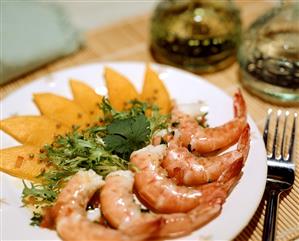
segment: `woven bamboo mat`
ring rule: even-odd
[[[40,77],[55,71],[74,66],[99,61],[154,61],[151,57],[148,50],[148,40],[149,16],[138,16],[97,30],[91,31],[86,34],[86,46],[76,53],[45,66],[14,81],[1,87],[1,99],[18,88]],[[277,240],[294,240],[299,237],[299,140],[296,146],[296,151],[295,155],[297,160],[296,179],[295,184],[290,192],[283,194],[279,207],[277,229]],[[238,80],[238,66],[236,63],[226,69],[213,74],[203,75],[203,77],[229,94],[232,95],[236,88],[241,86]],[[245,229],[236,237],[235,241],[241,241],[246,240],[257,241],[261,240],[264,220],[265,203],[264,198],[254,216]],[[265,102],[251,95],[245,90],[243,90],[244,96],[248,105],[248,111],[262,132],[266,111],[268,108],[279,109],[285,109]],[[242,12],[243,25],[246,26],[261,13],[271,6],[270,1],[247,1],[243,0],[240,5]],[[289,110],[298,112],[299,108],[288,108]]]

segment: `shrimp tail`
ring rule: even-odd
[[[243,157],[240,158],[232,163],[229,167],[230,168],[226,169],[218,179],[217,181],[221,183],[226,183],[232,179],[239,176],[241,172],[243,165]]]
[[[233,188],[237,183],[241,175],[240,174],[243,166],[243,162],[242,158],[240,158],[231,164],[229,168],[224,171],[222,175],[218,178],[216,182],[209,183],[202,186],[203,188],[204,195],[206,198],[200,203],[202,204],[206,203],[211,205],[212,204],[218,204],[222,205]]]
[[[233,179],[239,179],[240,177],[241,171],[247,158],[249,150],[250,134],[250,128],[249,124],[247,124],[242,133],[239,139],[238,145],[237,147],[238,151],[242,153],[242,157],[233,162],[229,167],[229,168],[224,171],[218,179],[217,181],[219,182],[226,183]]]
[[[204,204],[200,205],[194,209],[190,212],[190,216],[192,220],[193,225],[193,229],[195,229],[199,228],[203,226],[210,221],[215,218],[221,213],[222,205],[217,203],[207,203],[209,204]]]
[[[149,220],[143,220],[139,219],[129,225],[125,227],[120,227],[121,230],[126,234],[130,236],[138,236],[141,240],[154,236],[161,228],[164,225],[165,221],[163,217],[161,216],[157,216],[155,217],[151,217],[151,219]]]
[[[223,174],[218,180],[219,182],[223,182],[223,189],[225,190],[226,194],[227,197],[233,189],[235,187],[242,175],[242,172],[241,172],[243,165],[243,159],[240,159],[231,164],[230,168],[226,170]]]
[[[237,118],[245,117],[246,119],[246,114],[247,112],[246,108],[246,104],[240,89],[237,89],[239,90],[235,93],[233,102],[234,110],[234,116]]]
[[[250,127],[248,123],[247,124],[242,132],[241,137],[240,135],[239,141],[237,147],[238,151],[240,151],[242,153],[243,157],[243,162],[245,162],[247,158],[249,152],[250,144]]]
[[[156,233],[155,237],[160,238],[176,238],[190,233],[196,229],[203,226],[216,217],[221,213],[222,205],[215,203],[205,203],[200,205],[199,205],[188,213],[187,215],[184,213],[180,213],[167,215],[163,215],[165,222],[161,229]]]
[[[205,189],[211,194],[205,200],[203,203],[213,204],[217,204],[222,205],[225,201],[227,197],[237,183],[241,176],[241,170],[243,166],[243,162],[241,157],[240,159],[234,162],[219,178],[216,182],[208,184],[206,184],[207,186],[206,187],[210,186],[208,185],[214,186],[214,191],[211,193],[209,188]]]

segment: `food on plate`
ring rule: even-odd
[[[168,92],[166,88],[156,72],[151,69],[148,64],[146,67],[142,91],[140,95],[135,88],[127,78],[116,71],[110,68],[106,67],[104,74],[106,83],[108,90],[108,94],[109,100],[111,104],[115,109],[119,111],[128,108],[128,100],[140,100],[152,104],[154,104],[159,107],[160,113],[165,114],[169,113],[171,106],[171,100]]]
[[[68,127],[60,122],[49,118],[45,116],[17,116],[9,118],[0,121],[0,129],[7,133],[21,143],[36,146],[42,146],[53,141],[55,136],[59,135],[64,134],[69,131],[69,127]]]
[[[129,99],[130,100],[139,99],[139,95],[133,84],[124,76],[116,71],[108,67],[106,67],[104,71],[104,75],[108,92],[108,97],[111,104],[116,110],[120,111],[127,107]]]
[[[165,114],[170,112],[171,106],[171,100],[168,92],[162,81],[160,79],[157,73],[151,69],[149,65],[147,65],[146,69],[145,74],[142,92],[141,95],[140,99],[149,103],[154,103],[158,106],[159,106],[161,113]]]
[[[99,107],[98,107],[102,101],[103,97],[97,94],[94,89],[93,89],[82,81],[71,79],[70,84],[72,92],[74,98],[74,102],[78,104],[85,112],[89,114],[94,121],[97,121],[102,115],[102,113]]]
[[[168,142],[168,148],[165,157],[162,162],[162,167],[166,169],[170,177],[175,178],[177,184],[184,184],[190,186],[200,185],[200,184],[217,180],[217,179],[225,169],[235,161],[242,158],[247,155],[249,143],[249,126],[245,127],[242,125],[246,125],[246,109],[245,102],[240,92],[236,92],[234,99],[235,120],[233,120],[221,126],[212,128],[198,128],[197,120],[184,114],[175,107],[172,112],[172,121],[177,123],[178,132],[176,132],[171,141]],[[206,153],[206,149],[210,152],[229,146],[236,142],[239,138],[238,150],[227,152],[221,155],[214,155],[206,157],[202,156],[198,156],[199,151],[205,149],[202,154]]]
[[[130,240],[130,238],[118,231],[113,230],[99,224],[97,224],[89,220],[86,216],[86,207],[91,197],[104,183],[101,177],[97,175],[94,171],[90,170],[88,171],[80,171],[73,176],[59,195],[55,205],[51,209],[48,214],[55,218],[55,226],[58,233],[63,240]]]
[[[150,145],[132,153],[130,161],[136,166],[137,170],[135,174],[135,188],[138,195],[144,203],[153,210],[159,213],[187,212],[199,205],[217,199],[225,200],[232,180],[237,180],[241,171],[239,169],[231,175],[230,178],[223,178],[222,175],[226,173],[226,170],[230,170],[230,165],[215,182],[207,183],[193,187],[182,185],[177,185],[174,180],[168,177],[166,170],[161,167],[160,162],[164,159],[167,148],[167,145],[162,145],[154,146]],[[232,166],[236,165],[235,163],[243,162],[243,159],[239,159],[234,162]]]
[[[134,175],[131,171],[117,171],[108,175],[105,180],[105,184],[100,192],[101,208],[103,214],[111,226],[120,230],[129,235],[139,235],[143,233],[145,235],[157,238],[167,238],[176,237],[187,234],[198,228],[218,215],[221,210],[221,204],[217,203],[219,200],[214,200],[208,203],[204,203],[198,206],[189,212],[185,213],[159,214],[148,212],[144,209],[142,210],[135,200],[133,195]]]
[[[145,239],[147,235],[148,236],[152,236],[156,233],[160,231],[161,227],[165,221],[162,216],[147,212],[142,212],[140,206],[134,200],[133,196],[134,176],[132,172],[128,171],[116,171],[111,173],[107,176],[105,180],[105,184],[100,192],[100,207],[103,214],[111,226],[129,235],[143,235]]]
[[[64,97],[60,96],[50,93],[39,93],[33,95],[34,101],[42,115],[44,115],[57,121],[59,121],[68,126],[71,127],[74,125],[77,125],[81,127],[86,127],[91,121],[89,114],[84,111],[81,107],[72,101]]]
[[[188,147],[192,152],[196,152],[198,154],[202,154],[207,153],[218,150],[222,148],[226,148],[230,146],[238,140],[242,132],[245,127],[247,122],[246,117],[246,107],[245,102],[239,90],[234,96],[234,119],[220,126],[212,128],[196,128],[196,124],[194,120],[185,117],[178,112],[180,111],[175,111],[173,119],[179,123],[178,128],[180,131],[180,135],[179,139],[183,146]]]
[[[177,144],[174,140],[170,141],[164,158],[161,163],[162,167],[167,171],[168,176],[174,178],[177,184],[181,185],[194,186],[200,185],[206,183],[216,181],[222,174],[226,169],[236,161],[241,159],[245,161],[246,159],[250,140],[249,135],[249,126],[244,128],[244,129],[239,139],[238,145],[236,150],[226,152],[222,154],[218,155],[207,156],[207,157],[195,155],[186,148]]]
[[[35,181],[37,180],[39,175],[42,173],[46,166],[46,163],[41,161],[39,157],[40,153],[40,148],[35,146],[25,145],[21,145],[23,146],[18,146],[1,149],[0,162],[0,171],[5,172],[13,176],[23,179],[27,179]]]
[[[206,113],[197,105],[191,105],[183,110],[181,104],[171,100],[166,88],[155,72],[147,65],[145,73],[143,90],[140,95],[130,81],[116,71],[106,67],[104,71],[104,76],[108,90],[108,98],[99,96],[89,86],[76,80],[69,81],[75,100],[69,100],[61,96],[49,93],[34,94],[34,100],[42,115],[38,117],[29,116],[21,117],[14,117],[1,121],[1,129],[26,145],[1,150],[1,163],[0,170],[23,179],[30,179],[32,183],[24,182],[22,197],[23,204],[34,209],[31,225],[55,229],[63,240],[133,240],[173,238],[188,234],[201,227],[219,215],[226,199],[241,177],[250,146],[250,129],[246,119],[246,105],[241,93],[237,91],[234,97],[234,120],[218,127],[208,127]],[[89,209],[99,209],[101,216],[94,221],[88,217]],[[237,144],[235,149],[227,151],[224,149]],[[185,109],[197,109],[186,114]]]

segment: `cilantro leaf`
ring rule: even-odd
[[[107,135],[103,139],[106,146],[108,150],[113,152],[121,156],[122,158],[127,159],[132,152],[143,147],[147,143],[148,143],[151,132],[150,123],[146,116],[142,114],[137,116],[126,119],[120,120],[114,120],[111,124],[107,126]]]

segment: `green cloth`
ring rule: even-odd
[[[22,1],[6,2],[1,3],[2,7],[1,36],[1,47],[2,47],[0,59],[0,84],[7,82],[19,76],[35,69],[60,57],[65,56],[77,50],[83,41],[82,37],[79,31],[71,25],[62,9],[55,5],[44,3]]]

